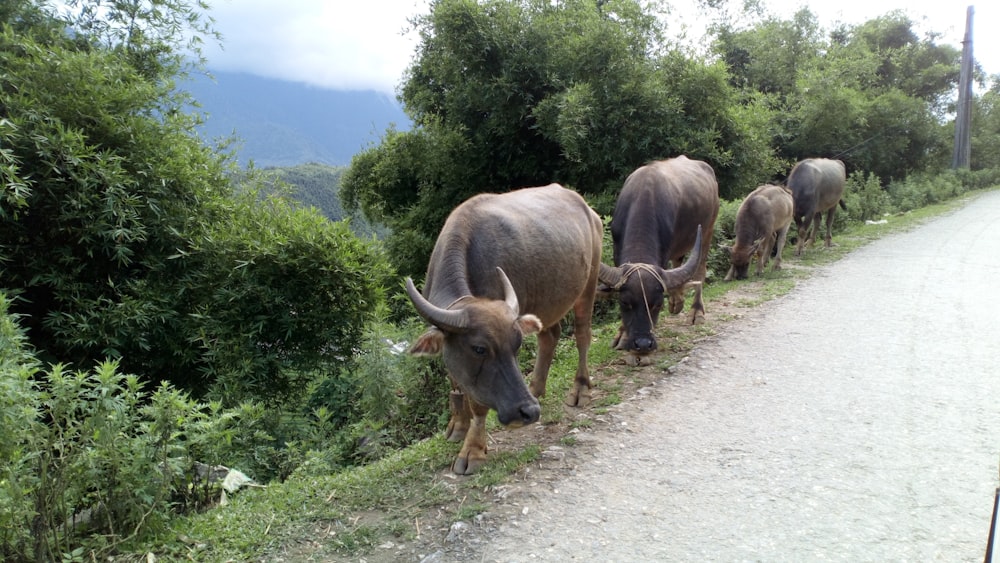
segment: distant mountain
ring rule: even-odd
[[[376,91],[342,91],[322,89],[304,84],[264,78],[248,74],[211,71],[215,80],[200,75],[179,86],[192,94],[208,118],[199,131],[208,140],[235,134],[243,141],[238,148],[238,160],[243,166],[252,159],[257,167],[280,166],[293,166],[310,162],[338,166],[348,165],[352,157],[378,139],[392,123],[400,130],[408,130],[412,124],[395,98]]]
[[[343,208],[339,198],[339,191],[342,175],[347,168],[310,163],[287,167],[267,167],[262,170],[277,179],[289,185],[291,189],[288,194],[291,198],[306,206],[315,207],[330,220],[339,221],[348,218],[348,214]],[[351,218],[351,227],[354,232],[366,238],[373,235],[383,237],[386,233],[385,227],[371,224],[361,216]],[[277,189],[272,182],[271,189]]]

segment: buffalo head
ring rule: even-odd
[[[669,270],[650,264],[626,264],[616,267],[601,264],[599,279],[606,286],[605,291],[617,291],[622,315],[622,331],[615,343],[617,347],[639,355],[647,354],[656,350],[657,346],[653,332],[666,297],[669,312],[676,315],[683,310],[685,289],[696,274],[702,242],[702,232],[699,224],[695,243],[683,265]]]
[[[748,278],[750,264],[760,251],[765,239],[760,237],[750,245],[743,245],[737,244],[733,246],[719,245],[731,258],[731,267],[723,281],[740,280],[744,280]]]
[[[508,278],[501,268],[496,269],[506,292],[504,301],[468,296],[445,308],[434,305],[417,291],[411,279],[406,279],[406,290],[418,313],[433,326],[418,338],[409,352],[418,355],[442,355],[445,365],[455,382],[477,402],[496,410],[500,424],[518,426],[536,422],[540,415],[540,406],[536,398],[530,393],[517,363],[517,355],[524,335],[539,332],[542,327],[541,322],[534,314],[519,315],[518,299]]]

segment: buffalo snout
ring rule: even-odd
[[[531,424],[539,420],[541,411],[541,407],[536,398],[532,397],[530,399],[519,404],[514,405],[509,408],[497,409],[497,417],[499,422],[505,426],[518,427]]]
[[[647,354],[656,350],[657,346],[655,339],[651,337],[639,337],[634,339],[632,343],[631,351],[640,354]]]

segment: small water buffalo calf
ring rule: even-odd
[[[787,184],[793,195],[794,206],[793,217],[797,227],[798,237],[795,255],[799,256],[805,243],[813,244],[820,227],[821,214],[826,212],[826,225],[825,246],[830,247],[832,243],[831,236],[832,223],[838,202],[843,209],[847,209],[842,199],[846,181],[846,171],[843,161],[817,158],[802,160],[795,165],[788,177]]]
[[[666,296],[671,315],[683,311],[685,289],[690,286],[696,288],[691,316],[692,323],[703,320],[705,312],[702,296],[702,286],[707,270],[707,258],[719,206],[718,185],[713,169],[706,163],[681,157],[653,162],[639,168],[629,175],[617,200],[611,223],[615,267],[601,265],[600,281],[610,289],[618,293],[623,324],[614,345],[637,356],[652,353],[657,347],[653,332]],[[679,265],[686,255],[688,261]]]
[[[422,294],[408,277],[405,289],[419,314],[432,325],[411,347],[411,354],[441,354],[453,386],[447,439],[465,442],[451,469],[458,474],[473,474],[486,460],[486,414],[494,408],[502,425],[519,426],[536,422],[541,414],[537,397],[544,395],[547,377],[560,333],[560,321],[571,309],[574,313],[574,334],[579,356],[575,382],[565,401],[572,406],[584,406],[590,399],[591,382],[586,361],[591,339],[591,322],[602,248],[602,227],[600,219],[579,194],[555,184],[543,187],[526,188],[502,194],[478,194],[460,205],[449,215],[432,251]],[[524,335],[538,332],[538,349],[530,390],[518,366],[517,355]]]
[[[793,199],[790,191],[781,186],[766,184],[758,187],[745,198],[738,209],[735,221],[736,238],[733,247],[722,246],[730,255],[732,263],[724,281],[735,279],[742,280],[748,277],[749,265],[752,259],[757,256],[756,274],[760,277],[771,254],[772,248],[776,246],[776,254],[772,269],[781,270],[782,251],[792,219],[793,209]]]

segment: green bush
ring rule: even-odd
[[[869,220],[876,220],[886,213],[891,212],[891,204],[889,196],[882,187],[879,178],[873,174],[866,174],[860,170],[851,174],[847,182],[844,197],[847,209],[843,223],[847,221],[862,222]]]
[[[382,301],[390,268],[374,243],[357,238],[345,223],[331,223],[313,209],[302,209],[282,199],[271,198],[261,202],[249,193],[235,200],[235,207],[184,252],[173,258],[175,275],[162,277],[162,283],[149,284],[149,301],[168,299],[176,331],[170,346],[156,357],[157,361],[179,363],[163,352],[179,350],[190,357],[183,371],[173,370],[172,380],[186,389],[208,390],[209,396],[234,404],[246,400],[259,400],[273,406],[303,404],[304,392],[317,374],[343,369],[359,345],[365,327]],[[164,364],[157,371],[171,369]]]
[[[910,175],[904,180],[891,183],[887,190],[893,208],[898,212],[906,212],[932,204],[941,202],[961,194],[966,191],[957,174],[951,171],[940,173],[923,173]]]
[[[222,464],[233,465],[254,442],[269,439],[254,430],[263,411],[253,404],[226,410],[219,403],[201,404],[165,384],[150,393],[143,390],[137,377],[120,373],[116,362],[105,362],[88,371],[72,371],[59,364],[44,370],[28,349],[23,331],[8,312],[9,300],[0,293],[0,475],[0,556],[6,561],[54,561],[89,550],[93,559],[111,552],[122,543],[163,526],[173,511],[200,509],[219,500],[219,487],[205,480],[203,468]]]
[[[735,222],[737,212],[743,200],[735,200],[731,201],[723,199],[720,203],[719,213],[715,225],[712,243],[708,258],[708,273],[707,280],[712,281],[718,281],[724,278],[731,264],[730,254],[718,245],[732,245],[735,241]]]
[[[1000,164],[996,167],[978,170],[973,170],[961,169],[954,172],[964,187],[968,190],[978,190],[1000,185]]]
[[[348,369],[338,374],[336,379],[324,379],[314,389],[308,402],[312,410],[308,413],[306,430],[290,448],[296,451],[303,465],[299,472],[325,473],[349,466],[365,464],[441,431],[448,420],[447,397],[451,388],[441,361],[410,357],[408,340],[426,329],[422,322],[411,316],[411,320],[395,325],[383,321],[373,322],[367,327],[361,346]],[[350,410],[350,417],[341,415],[345,409]]]

